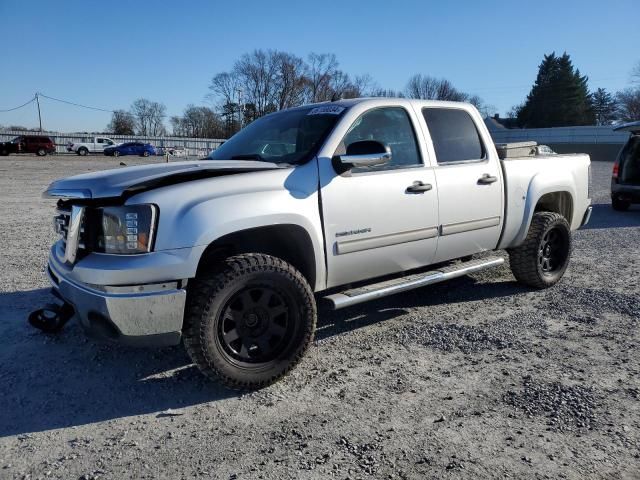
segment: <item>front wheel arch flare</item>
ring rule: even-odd
[[[259,253],[273,256],[282,259],[297,269],[312,287],[315,285],[317,275],[316,268],[316,257],[311,237],[305,228],[294,224],[282,224],[257,227],[239,231],[222,236],[210,244],[203,253],[199,261],[197,269],[197,274],[214,264],[222,261],[227,257],[247,253]]]

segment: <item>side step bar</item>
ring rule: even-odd
[[[482,270],[497,267],[504,263],[504,257],[490,257],[456,264],[441,269],[394,279],[334,294],[324,297],[331,304],[333,309],[336,310],[394,294],[441,282]]]

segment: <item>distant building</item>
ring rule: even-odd
[[[509,129],[518,128],[516,122],[518,121],[514,118],[501,118],[497,113],[492,117],[487,116],[484,120],[486,125],[490,132],[503,129]]]

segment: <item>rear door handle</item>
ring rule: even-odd
[[[495,176],[492,176],[488,174],[484,173],[480,179],[478,179],[478,184],[484,185],[493,183],[497,181],[499,179]]]
[[[407,193],[424,193],[424,192],[432,190],[432,185],[427,183],[424,183],[420,181],[415,181],[411,186],[407,187],[406,192]]]

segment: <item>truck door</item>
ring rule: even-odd
[[[432,143],[428,146],[434,154],[437,164],[434,169],[438,189],[440,232],[435,262],[442,261],[496,248],[501,232],[503,220],[503,188],[501,167],[493,149],[485,148],[491,138],[483,138],[468,110],[463,108],[437,107],[426,107],[421,110]]]
[[[105,143],[105,139],[98,137],[95,138],[95,143],[93,143],[92,147],[92,151],[103,151],[106,146]]]
[[[326,246],[328,287],[335,286],[428,265],[435,254],[438,230],[437,194],[433,169],[425,164],[417,139],[415,124],[415,113],[403,106],[389,106],[370,109],[346,118],[347,133],[330,141],[338,147],[319,159],[321,190],[321,205]],[[338,174],[339,167],[331,157],[345,153],[350,144],[365,140],[374,140],[390,147],[392,160],[386,165],[367,168],[362,167]]]

